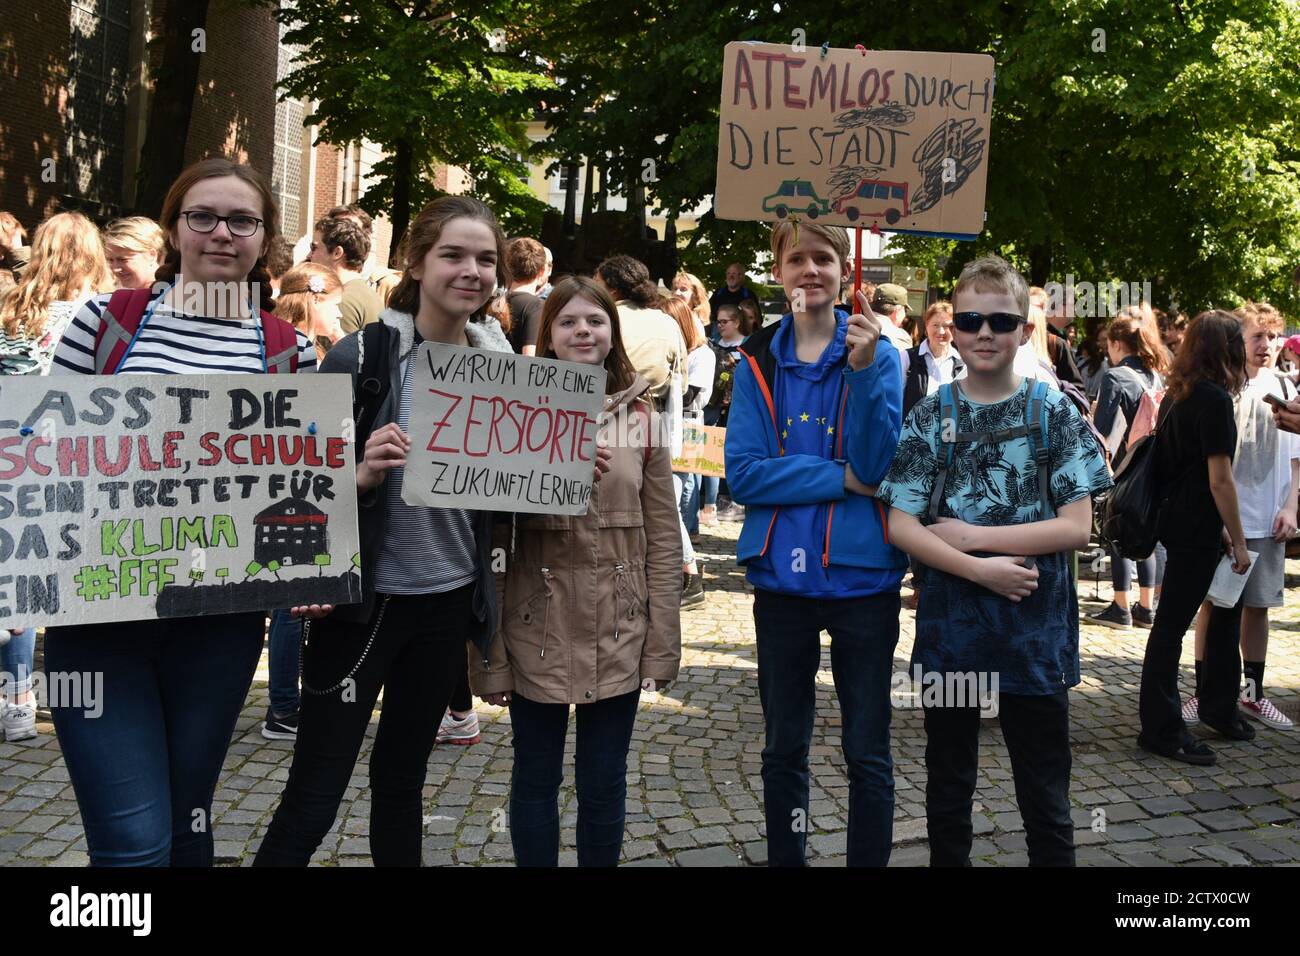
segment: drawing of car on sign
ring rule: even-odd
[[[863,179],[852,192],[835,200],[832,206],[835,212],[845,215],[852,222],[861,217],[874,218],[883,217],[889,225],[897,223],[902,217],[910,215],[908,184],[904,182],[894,182],[875,179]]]
[[[792,212],[806,212],[809,218],[816,218],[819,214],[830,213],[830,205],[828,201],[818,197],[811,183],[803,180],[784,180],[776,192],[764,198],[762,208],[764,212],[775,212],[778,218],[784,219]]]

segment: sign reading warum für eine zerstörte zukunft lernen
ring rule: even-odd
[[[803,48],[782,44],[734,42],[725,46],[715,204],[717,217],[736,220],[800,220],[973,240],[983,229],[993,82],[993,59],[987,55],[897,51]]]
[[[348,604],[361,599],[351,396],[345,375],[256,376],[231,374],[128,377],[0,377],[0,627],[97,623],[268,610],[312,603]]]
[[[604,367],[425,342],[413,356],[411,411],[407,430],[412,442],[403,479],[403,499],[410,505],[570,515],[586,514],[591,493],[597,435],[605,400],[606,374]]]

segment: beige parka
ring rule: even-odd
[[[507,555],[500,630],[490,646],[487,659],[470,648],[470,681],[476,696],[513,691],[536,703],[584,704],[632,692],[646,679],[675,680],[680,662],[680,599],[682,588],[682,554],[678,511],[671,474],[671,450],[663,441],[646,449],[645,425],[611,429],[611,467],[594,486],[587,515],[517,515],[512,551]],[[658,434],[658,417],[643,404],[648,383],[638,376],[627,390],[606,397],[606,411],[625,424],[650,422],[650,435]],[[619,433],[632,434],[637,442],[618,441]]]

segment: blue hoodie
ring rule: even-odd
[[[836,334],[817,362],[805,363],[796,358],[792,314],[750,337],[741,348],[745,360],[737,365],[726,439],[726,472],[733,498],[747,509],[737,549],[737,560],[747,565],[747,578],[754,587],[811,598],[851,598],[898,590],[907,558],[889,543],[885,509],[875,499],[844,492],[844,462],[848,461],[863,484],[878,485],[890,468],[901,429],[902,380],[899,354],[889,339],[880,338],[872,365],[855,373],[848,368],[846,347],[847,313],[836,310]]]

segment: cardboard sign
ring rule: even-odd
[[[412,442],[403,478],[403,500],[410,505],[572,515],[582,515],[587,511],[595,469],[594,458],[600,416],[605,402],[606,373],[603,367],[426,342],[413,357],[411,412],[407,430]]]
[[[808,48],[800,52],[785,44],[734,42],[725,47],[714,213],[723,219],[776,221],[787,218],[973,240],[983,229],[991,109],[994,89],[992,57],[986,55],[888,51]]]
[[[724,455],[726,426],[709,426],[692,422],[684,422],[682,427],[683,437],[682,455],[674,458],[672,464],[673,471],[725,478],[725,460]]]
[[[351,604],[361,600],[355,474],[351,436],[351,392],[343,376],[255,376],[233,374],[99,377],[0,377],[0,626],[9,628],[182,617],[282,608],[311,603]]]

